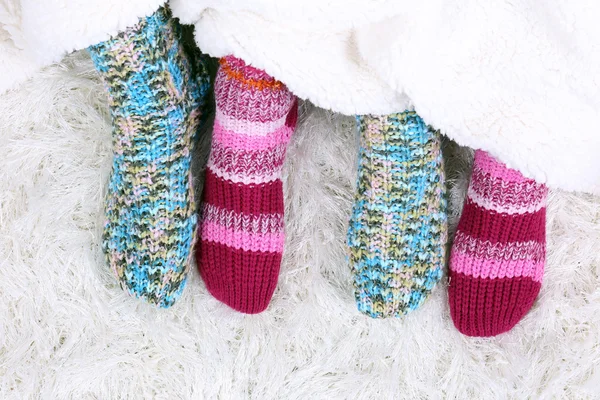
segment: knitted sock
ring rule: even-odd
[[[213,142],[207,167],[201,214],[201,241],[197,249],[197,258],[199,269],[208,289],[214,297],[237,310],[246,313],[259,313],[267,307],[275,289],[281,262],[284,242],[284,207],[281,175],[288,142],[296,126],[298,107],[296,98],[285,86],[262,71],[248,66],[241,60],[230,56],[222,59],[215,83],[216,113],[213,134]]]
[[[444,177],[439,133],[429,128],[415,112],[406,112],[384,116],[357,116],[361,136],[357,193],[348,232],[349,260],[353,271],[356,299],[359,311],[374,318],[399,317],[420,306],[441,277],[445,256],[445,245],[447,237],[447,221]]]
[[[179,42],[179,26],[171,19],[169,11],[161,8],[155,13],[113,38],[89,48],[94,64],[104,80],[108,93],[113,126],[113,141],[114,161],[105,205],[106,221],[103,234],[103,247],[109,263],[124,290],[135,296],[162,307],[169,307],[179,298],[185,285],[197,219],[191,177],[191,163],[192,139],[198,128],[201,105],[208,90],[209,78],[206,69],[198,70],[198,80],[192,79],[192,67]]]
[[[483,151],[477,151],[467,197],[451,251],[450,266],[449,304],[453,321],[459,331],[468,336],[492,336],[508,331],[528,312],[539,292],[545,263],[545,228],[547,187],[524,177],[518,172],[508,168]]]

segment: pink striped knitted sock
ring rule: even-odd
[[[544,268],[546,251],[545,227],[547,190],[546,186],[524,177],[517,171],[508,168],[483,151],[476,151],[473,171],[466,201],[451,251],[449,297],[451,315],[457,329],[467,336],[494,336],[512,329],[530,309],[540,290]]]
[[[242,60],[229,56],[222,59],[215,83],[216,111],[212,146],[206,173],[200,227],[201,241],[197,248],[197,260],[200,271],[208,289],[214,297],[237,310],[246,313],[258,313],[267,308],[276,286],[284,244],[284,206],[281,176],[287,145],[296,125],[298,106],[296,98],[285,86],[262,71],[246,65]]]

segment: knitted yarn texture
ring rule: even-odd
[[[530,309],[540,290],[546,256],[546,213],[547,187],[523,176],[520,172],[508,168],[483,151],[476,151],[473,170],[466,201],[451,251],[449,297],[451,316],[458,330],[469,336],[493,336],[507,331],[517,324]]]
[[[113,142],[114,158],[105,207],[106,219],[103,235],[103,249],[109,264],[123,289],[132,295],[161,307],[169,307],[179,298],[184,288],[190,264],[197,220],[191,176],[191,154],[193,147],[193,138],[198,128],[201,109],[210,85],[209,76],[203,65],[198,65],[197,78],[193,78],[191,61],[185,53],[180,42],[180,28],[167,9],[163,8],[113,38],[89,48],[93,61],[107,88],[113,127]]]
[[[294,95],[280,82],[261,71],[245,64],[242,60],[229,56],[221,60],[215,83],[216,113],[213,132],[213,140],[206,172],[201,214],[201,240],[197,248],[197,261],[199,269],[208,289],[214,297],[237,310],[246,313],[259,313],[267,307],[276,287],[285,240],[283,186],[281,176],[288,143],[297,123],[298,104]]]
[[[440,134],[432,129],[414,112],[405,112],[381,116],[358,116],[357,120],[360,133],[360,145],[357,193],[348,230],[349,262],[353,272],[356,300],[359,311],[374,318],[399,317],[420,306],[440,279],[445,260],[445,246],[447,239],[447,217],[443,166],[440,145]]]

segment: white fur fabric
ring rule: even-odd
[[[244,317],[211,298],[194,268],[182,300],[170,310],[157,310],[127,296],[119,287],[103,259],[99,245],[102,219],[102,202],[111,162],[109,117],[104,90],[85,51],[35,75],[20,89],[0,96],[0,348],[0,398],[5,399],[388,399],[460,399],[597,398],[600,388],[600,199],[554,191],[550,195],[548,213],[548,266],[541,292],[533,309],[512,332],[492,339],[470,339],[458,333],[450,321],[445,283],[440,284],[422,308],[402,320],[374,321],[357,313],[343,244],[355,180],[356,136],[353,119],[305,105],[298,130],[293,138],[285,170],[287,242],[278,288],[266,313]],[[456,222],[468,176],[469,152],[450,144],[447,160],[452,187],[452,223]],[[209,137],[204,136],[200,161],[204,160]]]
[[[600,2],[593,0],[515,0],[443,0],[307,0],[300,2],[289,0],[171,0],[174,14],[187,23],[196,23],[196,39],[200,48],[214,56],[233,54],[262,69],[286,83],[294,93],[322,107],[346,114],[385,114],[413,108],[430,124],[461,144],[486,150],[510,166],[543,183],[567,190],[600,193],[600,25],[597,20],[600,10]]]
[[[42,67],[61,60],[66,54],[101,42],[107,39],[137,22],[139,18],[151,15],[165,0],[0,0],[0,94],[6,90],[17,86],[36,72]]]
[[[479,0],[304,0],[171,0],[170,5],[182,22],[196,24],[196,39],[201,49],[215,57],[233,54],[283,81],[297,95],[321,107],[346,114],[384,114],[413,108],[430,124],[461,144],[486,150],[510,166],[539,181],[560,189],[600,194],[600,127],[600,25],[597,21],[600,5],[597,0],[499,0],[483,2]],[[100,42],[156,10],[165,0],[0,0],[0,93],[29,77],[41,66],[60,60],[66,53]]]

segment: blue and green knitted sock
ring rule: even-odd
[[[193,140],[199,126],[201,109],[210,85],[210,79],[205,65],[199,65],[194,79],[192,61],[185,53],[180,41],[180,27],[171,17],[169,10],[161,8],[151,16],[141,19],[139,23],[116,36],[89,49],[94,63],[107,87],[113,127],[114,161],[105,206],[106,219],[103,235],[103,251],[122,288],[131,294],[161,307],[169,307],[179,298],[184,288],[190,263],[195,236],[197,219],[191,172]]]
[[[444,177],[439,133],[433,130],[414,112],[406,112],[382,116],[358,116],[357,120],[361,137],[357,193],[348,232],[349,260],[353,271],[356,299],[359,311],[374,318],[399,317],[420,306],[441,277],[445,258],[445,245],[447,237],[447,220]]]

